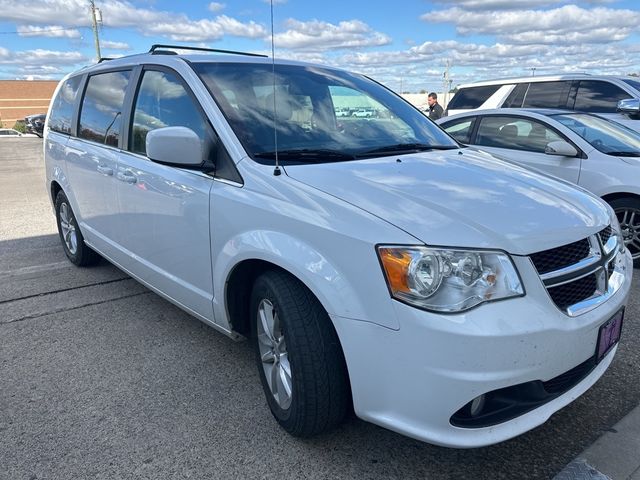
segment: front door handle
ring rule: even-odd
[[[98,165],[97,170],[99,173],[107,176],[111,176],[114,173],[112,168],[102,165]]]
[[[137,178],[132,172],[128,171],[123,171],[125,172],[118,172],[117,175],[118,180],[120,180],[130,184],[134,184],[137,182]]]

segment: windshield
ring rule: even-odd
[[[312,66],[275,65],[275,91],[278,157],[284,162],[299,162],[339,161],[433,149],[447,149],[460,148],[455,141],[418,111],[384,87],[362,76],[340,71]],[[258,162],[273,164],[275,147],[273,120],[274,94],[272,68],[271,64],[209,63],[193,63],[194,69],[204,82],[250,156]]]
[[[594,115],[584,114],[561,114],[551,116],[556,120],[572,130],[598,150],[603,153],[618,156],[640,156],[640,134],[622,125]]]

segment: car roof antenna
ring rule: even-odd
[[[274,33],[273,10],[273,0],[270,0],[270,10],[271,32],[272,73],[273,87],[273,116],[274,138],[275,166],[273,174],[277,176],[281,175],[281,170],[279,164],[278,150],[277,125],[276,96],[276,86],[275,65],[274,42]]]

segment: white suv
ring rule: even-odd
[[[566,75],[514,78],[479,82],[460,86],[447,106],[447,114],[452,115],[478,109],[511,108],[539,108],[572,110],[597,114],[623,124],[640,132],[640,78],[629,76],[602,76],[583,74]]]
[[[610,365],[616,350],[631,282],[631,258],[621,239],[619,225],[610,207],[591,194],[499,159],[465,149],[400,97],[368,78],[332,68],[264,58],[252,55],[176,55],[166,47],[153,47],[151,52],[102,63],[70,75],[58,86],[47,120],[44,145],[47,181],[65,253],[75,265],[89,265],[102,256],[184,310],[234,339],[250,337],[269,408],[285,430],[296,436],[310,436],[336,426],[352,407],[360,418],[434,444],[461,447],[483,446],[508,439],[536,426],[591,387]],[[375,118],[336,119],[334,98],[346,96],[376,107],[381,114]]]

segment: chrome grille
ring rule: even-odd
[[[619,288],[624,278],[623,256],[617,254],[620,250],[619,236],[613,234],[612,228],[609,226],[596,234],[581,240],[559,247],[531,254],[530,258],[548,292],[550,297],[559,309],[572,317],[590,310],[601,303]]]
[[[561,269],[577,263],[588,256],[590,251],[590,244],[588,239],[584,239],[570,244],[555,248],[535,253],[530,256],[539,274],[543,274]]]
[[[590,274],[586,276],[571,282],[565,283],[548,289],[550,295],[555,304],[562,310],[565,310],[569,307],[591,297],[597,293],[598,284],[596,274]]]

